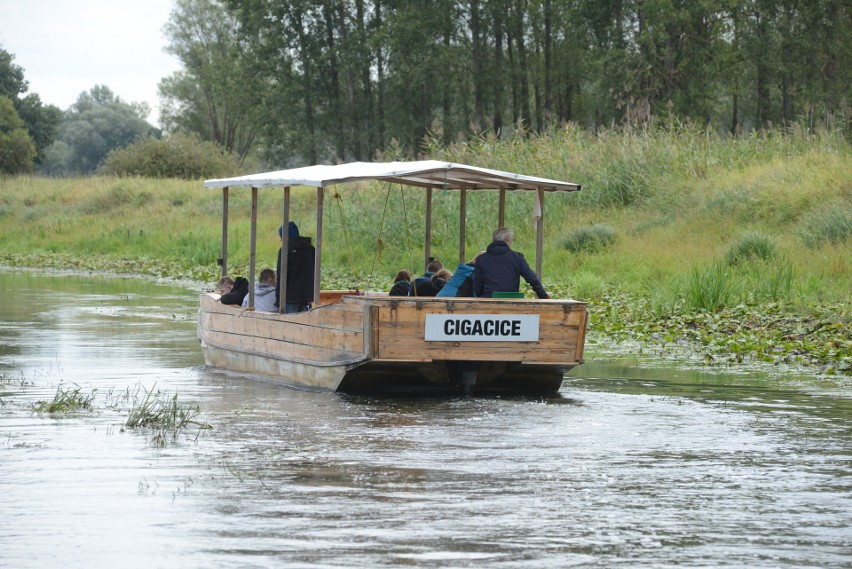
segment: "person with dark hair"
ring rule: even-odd
[[[388,294],[390,296],[409,296],[410,291],[412,286],[410,273],[406,270],[400,270],[394,278],[394,283]]]
[[[221,304],[241,306],[244,299],[248,293],[248,280],[243,277],[237,277],[230,288],[227,292],[223,292],[220,300]]]
[[[274,290],[276,279],[276,273],[270,268],[266,268],[261,271],[257,284],[255,282],[254,301],[254,307],[256,311],[271,312],[277,312],[274,302]],[[247,307],[249,299],[248,293],[242,303],[242,307]]]
[[[485,253],[479,256],[475,261],[474,288],[477,297],[492,297],[493,292],[519,292],[520,277],[524,277],[540,299],[545,299],[549,297],[537,275],[529,266],[522,253],[514,251],[510,248],[513,238],[513,230],[502,226],[492,233],[492,242],[486,249]]]
[[[288,225],[288,250],[285,313],[295,313],[310,310],[314,297],[314,280],[315,248],[311,243],[311,237],[300,237],[298,226],[291,220]],[[280,280],[276,281],[275,302],[276,307],[280,306]],[[281,274],[281,251],[279,248],[277,271],[278,280]],[[279,236],[283,239],[283,225],[279,229]]]
[[[429,297],[434,297],[437,291],[431,278],[439,271],[443,269],[443,265],[440,261],[432,259],[427,266],[424,274],[414,279],[413,285],[409,294],[410,296]]]

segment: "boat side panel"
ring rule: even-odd
[[[298,315],[278,315],[236,310],[203,300],[199,322],[205,341],[224,349],[230,349],[238,352],[259,354],[284,360],[301,361],[315,365],[334,365],[344,362],[357,361],[366,358],[363,328],[363,308],[333,305]]]
[[[499,302],[453,299],[453,301],[413,301],[377,303],[376,344],[376,359],[383,360],[431,361],[436,360],[461,360],[527,362],[573,365],[579,364],[586,323],[586,309],[584,304],[572,302],[503,301]],[[426,342],[424,338],[426,314],[538,314],[540,318],[539,340],[535,342]]]

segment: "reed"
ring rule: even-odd
[[[730,305],[736,291],[736,287],[725,264],[717,261],[708,267],[701,267],[693,268],[686,280],[684,293],[686,305],[689,309],[705,312],[715,312]]]
[[[190,426],[197,426],[199,430],[211,428],[208,423],[195,420],[201,409],[196,405],[179,402],[177,393],[170,397],[167,393],[153,389],[145,391],[145,396],[140,400],[135,398],[124,426],[133,429],[148,429],[153,432],[152,443],[158,446],[165,445],[169,437],[171,441],[175,441],[180,432]]]
[[[79,386],[72,388],[65,389],[60,385],[57,389],[56,393],[51,401],[47,401],[43,400],[35,402],[32,407],[35,412],[40,413],[61,414],[74,412],[84,410],[88,411],[92,409],[92,405],[98,390],[94,390],[90,393],[83,393]]]

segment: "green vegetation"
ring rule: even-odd
[[[800,356],[797,362],[839,372],[852,367],[852,316],[849,309],[852,272],[848,223],[852,191],[852,146],[839,132],[798,130],[761,132],[752,136],[724,137],[685,124],[649,129],[606,129],[593,133],[572,126],[527,139],[500,141],[488,137],[434,150],[434,158],[578,182],[585,188],[577,194],[546,194],[543,281],[557,295],[591,301],[593,333],[620,336],[628,331],[643,341],[697,342],[700,350],[736,335],[726,328],[749,331],[741,343],[743,357],[763,360],[770,345]],[[0,197],[0,263],[157,275],[213,283],[217,277],[221,224],[222,192],[204,189],[199,181],[104,177],[57,180],[22,177],[5,179]],[[373,184],[332,188],[326,191],[324,225],[324,287],[386,290],[397,270],[422,271],[423,191]],[[458,260],[458,194],[438,191],[433,196],[433,254],[452,267]],[[278,189],[259,190],[257,269],[275,265],[283,192]],[[249,191],[230,191],[229,272],[240,276],[248,273]],[[496,222],[497,194],[473,191],[468,197],[466,250],[469,254],[485,247]],[[535,239],[532,196],[512,193],[506,199],[507,224],[516,230],[515,246],[532,261]],[[315,235],[315,189],[297,187],[293,190],[291,215],[305,235]],[[565,248],[570,237],[587,231],[618,237],[593,253]],[[771,312],[777,320],[765,323],[762,316]],[[726,325],[709,327],[716,316]],[[805,240],[804,235],[833,236]]]
[[[191,425],[196,426],[200,429],[207,429],[211,427],[205,422],[197,422],[196,418],[200,410],[198,406],[179,402],[177,393],[170,397],[167,393],[153,389],[145,391],[145,395],[140,401],[135,398],[125,425],[128,429],[145,428],[153,430],[152,443],[158,446],[165,446],[168,436],[174,442],[180,432]]]
[[[151,178],[177,178],[191,180],[207,177],[228,177],[236,174],[238,166],[235,155],[226,153],[216,143],[201,141],[198,137],[176,134],[165,139],[149,138],[110,152],[98,168],[99,173],[103,175],[128,176],[141,176]]]
[[[72,389],[65,389],[59,386],[55,395],[52,401],[37,401],[33,406],[33,410],[38,413],[62,414],[74,412],[82,410],[91,410],[93,401],[97,393],[97,389],[88,394],[82,392],[80,387],[76,387]]]
[[[600,224],[593,225],[585,226],[571,230],[563,242],[562,246],[567,250],[573,253],[594,253],[614,243],[615,239],[613,228]]]

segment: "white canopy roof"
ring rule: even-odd
[[[582,187],[578,184],[453,163],[431,160],[404,162],[356,162],[337,165],[320,165],[228,178],[205,180],[203,185],[208,188],[239,187],[270,187],[303,186],[324,187],[343,183],[376,180],[428,188],[447,189],[490,190],[503,188],[510,190],[578,191]]]

